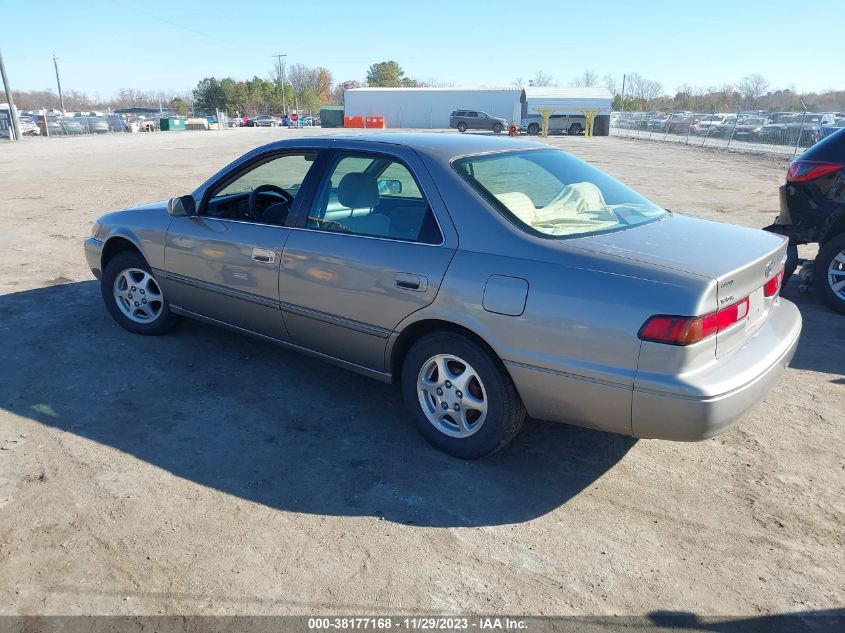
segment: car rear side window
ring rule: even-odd
[[[337,155],[319,188],[306,222],[306,227],[315,230],[433,244],[442,244],[442,235],[432,210],[410,170],[402,163],[387,157],[362,153],[343,152]]]
[[[619,230],[659,218],[667,212],[602,171],[559,150],[528,150],[462,158],[454,161],[453,166],[466,181],[519,227],[529,232],[550,237],[570,237]]]

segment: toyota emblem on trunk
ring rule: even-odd
[[[766,265],[764,272],[765,276],[765,277],[769,277],[772,271],[773,266],[773,262],[769,261]]]

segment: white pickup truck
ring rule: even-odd
[[[567,133],[571,135],[577,135],[582,133],[586,127],[586,117],[582,114],[556,114],[550,115],[548,133]],[[535,135],[539,134],[542,127],[542,120],[539,114],[528,114],[521,122],[521,128],[530,135]]]

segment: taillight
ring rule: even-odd
[[[839,170],[845,168],[845,165],[838,163],[818,162],[797,160],[792,162],[788,169],[787,182],[804,182],[814,180]]]
[[[691,345],[720,332],[745,319],[748,315],[750,305],[749,298],[747,297],[739,301],[710,314],[697,317],[689,317],[665,315],[657,315],[649,318],[641,328],[638,337],[643,340],[682,346]]]
[[[770,297],[774,295],[779,291],[783,277],[784,273],[784,269],[781,269],[777,274],[766,282],[763,288],[764,290],[764,294],[766,297]]]

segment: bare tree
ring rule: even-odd
[[[756,73],[747,76],[742,79],[737,86],[737,90],[741,97],[745,108],[751,108],[757,106],[761,97],[765,94],[769,86],[769,82],[761,75]]]
[[[523,78],[524,77],[518,77],[512,81],[511,84],[514,87],[521,88],[525,86],[525,82]]]
[[[416,80],[416,85],[420,87],[439,88],[450,88],[455,86],[454,82],[447,81],[441,80],[434,78],[429,78],[425,79]]]
[[[546,87],[554,85],[554,78],[550,75],[538,70],[535,74],[533,79],[529,79],[529,86]]]
[[[345,90],[359,88],[364,86],[364,83],[354,80],[347,80],[336,85],[333,91],[333,102],[343,105],[344,103],[344,94]]]
[[[579,76],[573,79],[572,85],[579,87],[589,87],[597,85],[598,77],[594,70],[587,69]]]
[[[302,64],[292,64],[287,71],[287,80],[293,88],[296,93],[300,94],[310,89],[316,93],[319,91],[319,70],[314,68],[310,68]]]
[[[631,87],[629,93],[633,99],[640,101],[644,110],[648,110],[651,106],[653,102],[661,93],[663,89],[661,82],[648,79],[643,77],[637,73],[631,73],[628,77],[628,85]]]
[[[617,81],[615,77],[608,73],[602,78],[602,83],[614,96],[619,94],[619,87]]]

